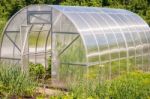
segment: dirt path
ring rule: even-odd
[[[52,96],[61,95],[62,94],[66,92],[64,92],[56,89],[52,89],[39,87],[37,88],[37,92],[43,94],[41,95]]]

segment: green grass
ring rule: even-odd
[[[26,73],[21,71],[21,68],[18,66],[14,65],[10,65],[2,63],[0,65],[0,95],[2,95],[2,97],[8,97],[6,98],[13,96],[23,96],[28,95],[32,96],[34,94],[35,90],[36,86],[37,88],[37,83]]]
[[[123,75],[115,79],[110,82],[111,84],[108,91],[110,97],[112,97],[114,99],[124,99],[122,98],[127,99],[146,99],[150,98],[150,74],[146,73],[138,72],[134,72],[132,73],[128,73],[130,74]]]
[[[92,80],[87,82],[83,80],[82,80],[77,83],[72,85],[71,90],[67,95],[65,95],[53,97],[50,99],[86,99],[84,98],[91,99],[149,99],[150,97],[150,75],[149,73],[137,72],[132,72],[128,74],[124,74],[114,79],[105,81],[105,82],[101,84],[102,83],[97,83],[97,82]]]

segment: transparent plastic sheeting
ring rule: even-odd
[[[8,22],[4,30],[1,45],[1,51],[0,55],[1,59],[12,60],[17,60],[26,61],[26,62],[22,62],[23,64],[27,62],[39,63],[47,67],[49,57],[50,57],[52,53],[52,61],[54,64],[61,63],[76,64],[78,65],[91,66],[99,64],[111,63],[117,60],[121,66],[121,60],[126,60],[127,69],[129,69],[130,59],[133,59],[135,65],[140,65],[149,64],[150,48],[150,30],[148,25],[137,15],[129,11],[120,9],[103,8],[91,7],[67,6],[49,5],[32,5],[22,9],[13,16]],[[73,50],[69,52],[69,48]],[[149,69],[149,66],[145,67]],[[74,54],[74,59],[72,58]],[[70,52],[70,54],[66,54]]]

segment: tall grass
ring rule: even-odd
[[[10,65],[2,63],[0,65],[0,95],[5,96],[3,97],[19,96],[29,95],[33,95],[35,89],[37,84],[36,83],[36,82],[31,79],[27,73],[23,72],[22,72],[20,67],[15,65]]]
[[[137,72],[132,72],[128,74],[124,74],[114,79],[105,81],[104,83],[99,83],[94,80],[88,81],[88,82],[84,80],[79,81],[78,83],[74,84],[71,86],[71,90],[68,94],[60,96],[52,97],[51,99],[71,99],[150,99],[150,75],[149,73]]]

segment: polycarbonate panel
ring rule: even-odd
[[[98,51],[99,53],[98,49],[97,42],[94,36],[94,35],[89,32],[84,32],[83,38],[85,43],[87,47],[87,55],[89,62],[97,62],[99,59],[99,55],[95,55]]]
[[[69,34],[65,33],[67,34],[63,33],[62,34],[58,33],[60,34],[56,34],[56,51],[55,51],[58,55],[60,58],[60,62],[63,64],[83,64],[84,62],[84,65],[86,61],[85,61],[86,59],[86,57],[85,59],[86,55],[85,53],[83,44],[80,42],[82,42],[81,37],[77,34]],[[63,41],[63,42],[60,41],[64,40]]]
[[[25,8],[29,11],[36,11],[34,10],[43,11],[51,11],[51,7],[50,7],[47,5],[30,5]]]
[[[124,26],[123,22],[120,21],[117,14],[109,14],[109,15],[116,24],[112,26],[114,26],[119,27],[117,28],[113,28],[113,31],[115,36],[117,40],[118,46],[120,50],[120,58],[125,58],[127,54],[127,43],[126,45],[127,41],[126,38],[124,34],[125,31],[122,30],[122,26],[123,28]]]
[[[29,17],[28,22],[31,24],[50,24],[51,22],[51,13],[49,12],[45,13],[47,12],[43,13],[39,13],[41,12],[36,13],[35,11],[35,13],[33,12],[29,14],[28,17]]]
[[[14,54],[13,49],[14,45],[5,34],[3,37],[3,39],[1,51],[1,57],[8,58],[13,58],[13,52]]]
[[[98,42],[100,52],[102,52],[109,49],[108,47],[108,43],[106,39],[104,34],[101,34],[104,32],[100,31],[102,32],[100,33],[95,34],[96,38]]]
[[[22,25],[26,25],[27,23],[27,13],[26,15],[27,12],[25,8],[24,10],[23,10],[20,12],[19,12],[13,16],[11,20],[10,21],[10,22],[7,27],[6,30],[7,31],[20,31],[20,26]]]
[[[91,28],[91,31],[98,30],[99,28],[99,27],[96,22],[96,21],[90,14],[86,13],[82,13],[78,15],[83,18],[81,19],[85,21],[83,22],[87,22],[86,23],[89,27],[90,30]]]
[[[42,30],[44,26],[44,24],[33,24],[31,28],[31,32],[35,32],[33,31],[37,32],[41,32],[39,31]]]
[[[111,59],[119,59],[119,49],[117,44],[116,39],[114,35],[115,34],[110,33],[109,35],[107,32],[106,37],[107,39],[109,44],[111,56]]]
[[[78,29],[81,31],[89,31],[89,29],[87,25],[87,23],[84,23],[86,22],[82,19],[83,18],[78,15],[80,14],[70,13],[66,13],[65,16],[66,14],[69,18],[70,19],[71,19],[77,28]]]
[[[91,14],[94,19],[95,17],[96,22],[98,22],[99,26],[100,24],[101,29],[106,29],[108,25],[107,24],[101,15],[102,14],[95,13],[93,13]]]
[[[101,12],[103,11],[98,11],[100,10],[92,7],[83,7],[77,6],[79,7],[67,6],[61,6],[55,5],[52,7],[62,12],[67,13],[85,13],[89,12],[87,13],[94,12]]]
[[[134,37],[132,31],[132,27],[128,27],[133,24],[131,23],[122,15],[118,15],[117,17],[119,18],[121,24],[125,24],[124,25],[125,28],[122,28],[122,31],[125,32],[124,35],[125,36],[128,47],[128,53],[127,51],[128,55],[128,59],[127,60],[128,64],[126,65],[128,65],[127,70],[129,71],[133,69],[133,70],[136,69],[137,65],[136,67],[136,47]]]
[[[143,30],[145,32],[139,31],[139,34],[142,42],[143,48],[143,54],[147,53],[148,55],[149,51],[149,46],[147,37],[145,31]]]
[[[112,27],[112,30],[115,26],[115,23],[114,22],[110,16],[106,14],[101,14],[101,15],[111,30]]]
[[[59,28],[55,30],[57,31],[53,30],[55,32],[64,32],[77,33],[77,31],[75,27],[71,21],[70,22],[69,18],[65,17],[67,16],[62,15],[59,20],[58,22],[60,22],[56,25],[58,25],[57,28]]]
[[[103,19],[105,24],[106,24],[107,28],[106,26],[103,30],[105,34],[108,44],[109,49],[108,52],[107,51],[105,52],[110,54],[109,55],[107,54],[106,53],[107,57],[108,57],[111,59],[106,61],[106,62],[109,68],[109,70],[105,70],[109,72],[109,79],[110,79],[114,76],[113,74],[119,75],[120,61],[120,52],[119,47],[115,33],[116,33],[115,29],[117,28],[113,28],[117,25],[115,22],[110,16],[106,14],[102,14],[101,16],[102,16],[101,18]],[[114,70],[115,67],[115,72]]]
[[[122,15],[117,15],[119,16],[115,15],[111,15],[118,23],[121,27],[122,24],[121,32],[124,34],[122,34],[124,38],[125,42],[125,43],[127,46],[127,52],[126,52],[124,53],[123,51],[124,54],[127,53],[129,57],[131,57],[135,56],[135,46],[133,38],[131,34],[131,32],[129,28],[127,27],[129,26],[128,21],[126,21]]]
[[[21,51],[20,46],[20,41],[19,43],[20,39],[20,34],[18,32],[14,32],[10,33],[12,32],[7,32],[4,36],[4,38],[2,44],[3,48],[2,46],[2,53],[3,51],[2,56],[6,58],[8,57],[11,58],[11,57],[14,58],[20,58],[20,52],[21,54],[20,49]],[[8,55],[11,54],[10,56]]]
[[[128,15],[132,15],[132,13],[126,10],[120,9],[117,10],[112,8],[111,9],[107,8],[103,8],[101,9],[104,13],[113,14],[121,14]]]
[[[1,53],[2,51],[1,56],[2,58],[7,59],[13,59],[11,60],[15,59],[13,60],[18,59],[16,60],[20,59],[20,52],[21,54],[20,50],[21,52],[20,45],[20,33],[19,32],[15,32],[11,31],[13,32],[7,32],[3,35],[3,39],[1,40],[3,40],[2,45],[3,47],[1,49]]]
[[[96,44],[95,46],[96,41],[94,37],[91,33],[87,32],[84,32],[84,35],[83,35],[85,43],[87,47],[88,54],[91,54],[95,52],[98,52],[98,48]]]
[[[125,58],[127,55],[127,53],[126,50],[127,52],[126,45],[125,43],[126,43],[124,39],[122,34],[120,33],[115,33],[115,35],[117,39],[118,44],[120,51],[120,58]]]
[[[133,21],[140,25],[147,26],[148,28],[148,24],[146,24],[146,22],[142,20],[143,19],[138,16],[134,14],[134,15],[129,16],[132,17],[133,17],[135,21]]]
[[[13,40],[11,42],[16,44],[13,48],[13,57],[16,58],[20,58],[20,52],[21,54],[20,49],[21,51],[20,43],[21,45],[20,40],[20,33],[16,32],[17,33],[7,33],[10,38],[10,40]]]

